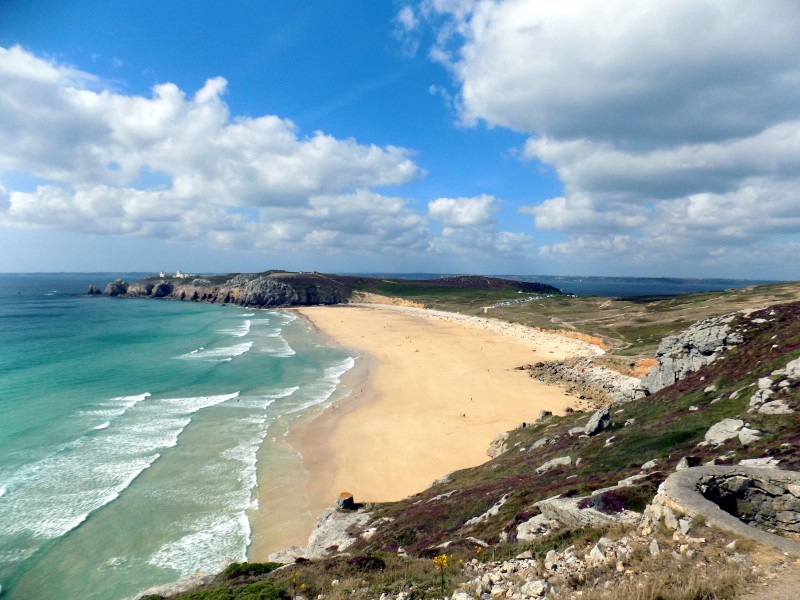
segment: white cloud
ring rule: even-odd
[[[410,5],[407,5],[402,7],[396,16],[397,23],[401,26],[404,31],[408,32],[416,30],[419,25],[419,20],[418,20],[414,10]]]
[[[419,48],[420,42],[418,32],[420,22],[414,9],[411,5],[404,5],[396,14],[394,20],[394,37],[402,43],[402,50],[405,55],[412,56],[416,54]]]
[[[443,225],[441,236],[432,241],[431,246],[436,252],[454,252],[460,250],[472,250],[490,254],[507,256],[527,254],[532,244],[531,236],[523,233],[504,231],[498,231],[494,215],[497,210],[497,201],[493,196],[484,195],[476,197],[448,198],[438,198],[428,203],[429,216]]]
[[[210,79],[191,97],[170,82],[155,86],[150,97],[125,95],[106,88],[95,77],[14,47],[0,51],[0,173],[23,173],[28,180],[42,182],[34,189],[0,189],[0,224],[9,227],[57,228],[94,234],[159,237],[177,241],[242,248],[285,249],[298,246],[372,252],[381,247],[411,250],[428,247],[427,219],[410,208],[407,200],[388,197],[369,191],[369,187],[399,185],[422,175],[407,149],[359,143],[353,139],[338,139],[319,131],[303,138],[290,120],[276,116],[232,117],[222,98],[228,85],[222,77]]]
[[[483,195],[478,197],[468,198],[439,198],[429,202],[429,213],[431,217],[450,227],[460,227],[489,224],[493,222],[492,213],[496,210],[494,197]]]
[[[552,2],[545,0],[422,0],[422,12],[439,34],[430,55],[451,70],[459,87],[455,102],[464,123],[500,126],[531,134],[522,157],[551,165],[564,185],[564,194],[520,211],[534,216],[537,228],[565,232],[570,239],[550,244],[541,251],[546,256],[565,255],[570,247],[632,262],[704,252],[714,256],[739,256],[734,248],[779,245],[785,249],[795,247],[785,238],[800,235],[800,75],[800,5],[790,0],[767,0],[755,3],[744,0],[652,0],[644,3],[628,0]],[[695,259],[674,267],[690,273]]]

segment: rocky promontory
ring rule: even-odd
[[[252,307],[265,307],[338,304],[348,300],[351,292],[342,283],[316,273],[267,272],[255,274],[238,274],[230,276],[192,277],[166,277],[148,278],[131,284],[121,279],[110,283],[105,288],[104,295],[114,297],[136,297],[157,298],[238,305]]]
[[[531,293],[559,295],[561,290],[545,284],[517,281],[494,277],[472,276],[446,277],[421,280],[380,278],[327,274],[315,272],[291,272],[272,270],[267,272],[200,276],[188,275],[178,272],[172,276],[161,274],[130,283],[121,279],[108,283],[102,294],[111,297],[157,298],[238,305],[252,307],[278,307],[340,304],[378,294],[391,300],[408,293],[416,298],[422,293],[434,298],[457,290],[478,290],[504,294]],[[100,292],[93,284],[89,291],[90,296]]]

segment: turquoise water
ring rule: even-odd
[[[31,600],[60,597],[122,598],[151,585],[169,582],[197,571],[216,571],[224,559],[244,560],[251,533],[246,513],[257,505],[257,485],[268,485],[269,473],[261,473],[257,482],[257,451],[267,435],[283,435],[269,429],[279,415],[299,414],[340,394],[339,377],[355,363],[344,351],[327,347],[291,312],[148,300],[91,298],[82,295],[89,282],[103,285],[114,277],[77,275],[27,276],[2,275],[0,279],[0,581],[4,597]]]

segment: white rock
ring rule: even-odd
[[[549,438],[545,437],[543,437],[533,443],[529,450],[534,450],[539,448],[545,445],[549,442]]]
[[[744,426],[744,420],[727,418],[721,421],[712,426],[705,434],[705,441],[712,445],[717,446],[730,439],[737,437],[740,431]]]
[[[763,377],[765,378],[760,378],[758,381],[758,388],[762,390],[771,388],[773,382],[771,378]]]
[[[594,435],[607,428],[610,424],[610,407],[606,406],[595,412],[587,423],[584,429],[584,433],[590,436]]]
[[[520,592],[526,596],[537,598],[544,597],[549,589],[549,586],[547,582],[543,580],[534,580],[526,583],[520,587]]]
[[[536,469],[536,473],[540,475],[554,468],[561,466],[567,466],[571,464],[572,460],[570,456],[561,457],[555,458],[541,465]]]
[[[793,380],[800,379],[800,357],[788,363],[785,368],[786,374],[788,378]]]
[[[596,562],[604,562],[606,558],[602,550],[596,545],[590,550],[589,557]]]
[[[655,538],[650,542],[649,547],[649,552],[652,556],[656,556],[660,554],[661,551],[658,543],[656,539]]]
[[[757,412],[764,414],[790,414],[795,411],[789,407],[783,399],[779,399],[769,402],[767,402],[760,407]]]
[[[744,427],[738,432],[738,437],[741,444],[746,446],[760,439],[762,433],[758,430],[752,429]]]
[[[766,457],[764,458],[760,458],[744,459],[738,462],[741,466],[763,467],[773,467],[777,466],[781,462],[777,459],[771,458]]]

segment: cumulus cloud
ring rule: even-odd
[[[230,246],[259,246],[264,235],[275,233],[285,241],[318,247],[331,244],[356,248],[360,242],[374,244],[392,237],[390,244],[408,243],[410,248],[426,245],[425,218],[409,209],[404,201],[368,191],[370,187],[399,185],[422,175],[407,149],[389,145],[381,147],[316,132],[303,137],[290,120],[273,115],[257,117],[232,117],[223,99],[228,83],[220,77],[210,79],[191,96],[171,83],[156,85],[149,97],[122,94],[104,86],[97,78],[65,65],[41,59],[17,46],[0,51],[0,173],[23,173],[31,181],[41,182],[33,189],[0,189],[0,224],[15,227],[54,227],[89,233],[165,237],[180,241],[199,241]]]
[[[442,224],[442,235],[432,241],[431,246],[436,252],[450,252],[456,249],[478,251],[507,256],[527,254],[533,242],[530,235],[517,232],[499,231],[493,214],[498,210],[496,197],[485,195],[476,197],[438,198],[428,203],[429,216]]]
[[[492,213],[495,209],[495,198],[487,195],[472,198],[440,198],[429,202],[429,213],[431,217],[441,222],[446,226],[455,227],[461,227],[487,224],[492,222]]]
[[[617,257],[653,257],[655,253],[682,255],[687,249],[716,256],[731,254],[733,247],[774,243],[791,249],[784,236],[800,235],[800,223],[796,220],[800,167],[800,5],[789,0],[766,0],[762,2],[698,0],[653,0],[645,3],[627,0],[552,2],[544,0],[422,0],[420,11],[439,32],[431,57],[447,66],[457,81],[456,103],[463,123],[505,127],[530,134],[521,156],[551,166],[564,185],[564,195],[526,208],[537,228],[565,232],[571,240],[550,244],[541,252],[549,256],[568,254],[571,247]]]

